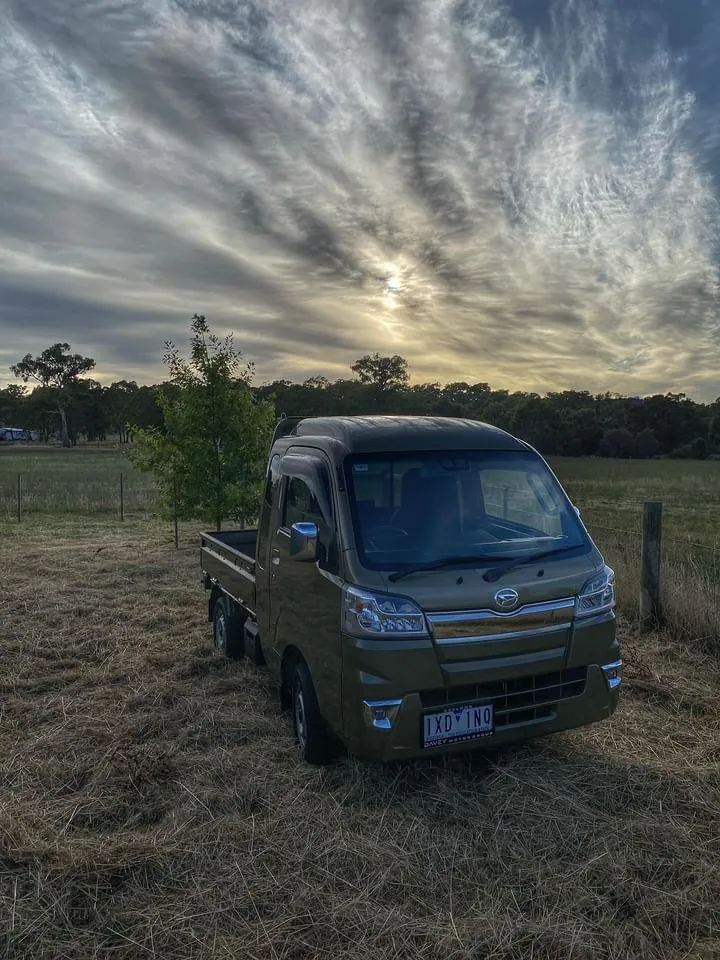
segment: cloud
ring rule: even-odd
[[[620,13],[607,4],[563,1],[534,33],[493,0],[262,0],[240,4],[222,0],[7,0],[0,8],[0,193],[0,363],[63,339],[93,355],[104,375],[156,379],[165,338],[183,342],[192,312],[204,312],[219,329],[231,328],[263,378],[341,374],[364,351],[402,352],[418,378],[482,380],[513,389],[681,390],[706,399],[718,395],[717,189],[707,166],[713,135],[698,136],[699,113],[655,22]]]

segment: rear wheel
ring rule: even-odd
[[[300,660],[295,664],[292,676],[291,703],[293,730],[305,761],[314,765],[324,765],[333,760],[338,754],[338,746],[329,733],[320,712],[310,672],[304,661]]]
[[[215,601],[213,609],[213,646],[218,653],[231,659],[241,659],[244,654],[244,642],[243,633],[244,619],[237,611],[236,605],[230,598],[220,595]]]

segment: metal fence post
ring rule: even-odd
[[[123,473],[121,470],[120,475],[120,491],[119,489],[120,497],[120,522],[124,521],[124,482]]]
[[[662,501],[647,501],[644,503],[640,607],[640,616],[641,624],[644,629],[650,629],[659,624],[661,617],[660,588],[661,546],[662,536]]]
[[[21,475],[22,474],[18,473],[17,478],[17,520],[19,524],[21,522],[22,512],[22,498],[21,479]]]

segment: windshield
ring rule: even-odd
[[[468,452],[352,456],[346,462],[349,495],[357,545],[362,563],[369,569],[392,570],[445,558],[475,556],[513,559],[562,548],[590,546],[589,540],[556,479],[541,459],[531,452],[472,451]]]

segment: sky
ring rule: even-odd
[[[364,353],[401,354],[409,360],[413,381],[486,381],[496,388],[545,391],[568,389],[644,394],[673,390],[707,402],[720,396],[720,6],[713,0],[242,0],[0,0],[0,387],[14,381],[7,366],[60,340],[97,361],[97,380],[160,381],[165,340],[187,350],[191,314],[204,313],[217,333],[233,332],[245,358],[256,363],[256,381],[351,376],[349,366]]]

